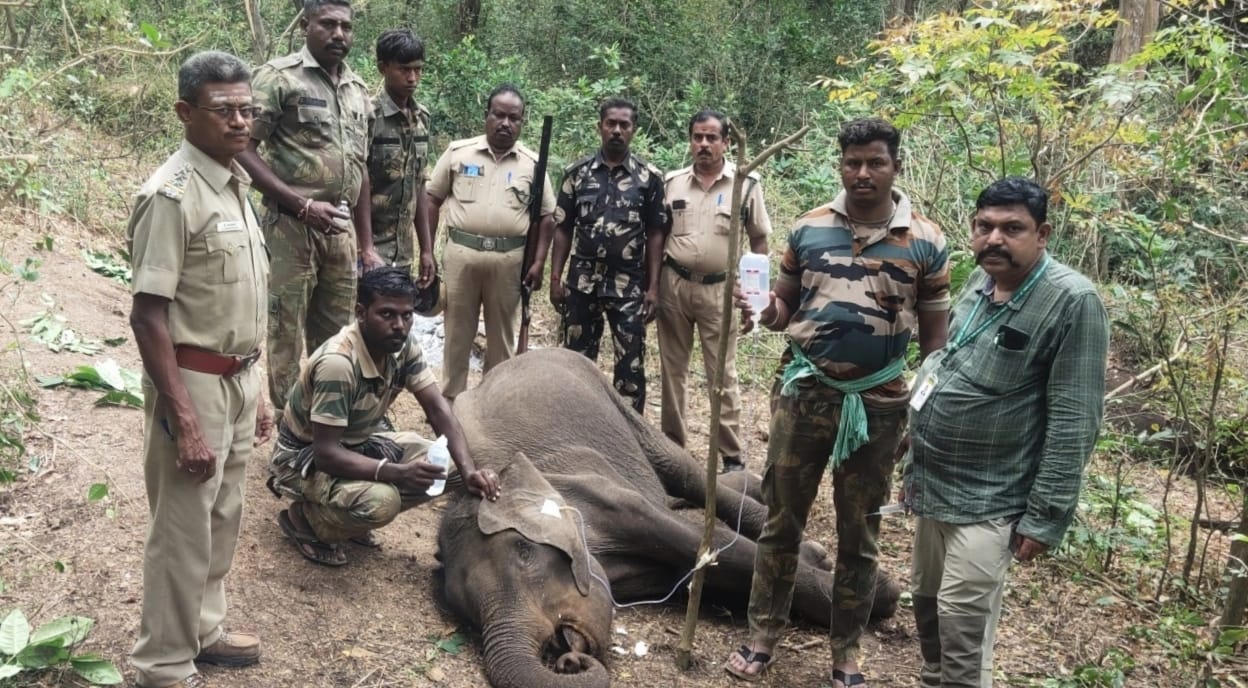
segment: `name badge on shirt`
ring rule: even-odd
[[[242,221],[223,221],[217,223],[217,231],[221,233],[239,231],[243,231],[244,225]]]
[[[937,380],[935,373],[928,373],[916,386],[910,401],[910,407],[916,411],[922,408],[931,394],[936,384]]]
[[[461,165],[461,175],[467,177],[482,177],[484,173],[484,165],[465,163]]]

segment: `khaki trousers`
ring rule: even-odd
[[[255,367],[230,379],[181,369],[181,376],[192,401],[209,447],[218,457],[216,474],[204,483],[177,467],[178,454],[166,399],[158,395],[150,380],[144,377],[145,411],[144,434],[144,465],[150,520],[144,553],[142,613],[139,637],[131,657],[139,685],[155,687],[173,684],[197,672],[193,662],[199,651],[220,639],[226,608],[224,579],[231,566],[241,521],[246,464],[252,453],[260,375]]]
[[[957,525],[918,517],[912,559],[912,591],[919,637],[924,659],[919,682],[922,688],[991,688],[995,634],[1000,615],[1004,586],[1012,556],[1009,547],[1016,518],[1001,518],[973,524]]]
[[[720,337],[729,337],[724,368],[725,372],[720,421],[718,431],[721,456],[738,457],[742,454],[739,436],[740,398],[738,378],[735,364],[738,328],[736,317],[730,318],[726,328],[722,316],[722,296],[725,283],[706,285],[683,279],[668,266],[664,266],[661,274],[657,328],[661,368],[662,409],[661,414],[661,429],[669,438],[684,447],[687,439],[685,418],[688,375],[695,326],[697,327],[709,394],[713,397],[712,384],[719,366],[718,352]]]
[[[268,335],[265,349],[269,378],[269,395],[278,418],[291,388],[298,376],[303,347],[310,353],[352,321],[357,298],[356,273],[357,252],[354,230],[331,236],[309,229],[296,219],[268,208],[262,226],[270,256]]]
[[[444,317],[445,341],[442,382],[442,393],[450,400],[466,389],[470,355],[479,320],[483,310],[486,336],[485,372],[514,355],[520,302],[520,272],[524,251],[523,247],[505,252],[480,251],[448,241],[443,250],[443,270],[446,282],[447,300]]]

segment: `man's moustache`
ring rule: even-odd
[[[982,250],[976,254],[976,260],[977,264],[982,263],[987,257],[994,256],[1002,258],[1008,261],[1012,267],[1019,267],[1019,265],[1007,251],[994,247]]]

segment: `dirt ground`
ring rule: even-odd
[[[214,685],[262,688],[282,686],[446,686],[457,688],[485,685],[476,638],[440,608],[432,593],[438,507],[410,511],[380,533],[382,550],[350,549],[351,564],[338,570],[316,566],[297,556],[274,522],[281,504],[264,488],[268,446],[258,449],[248,469],[247,504],[239,547],[229,580],[229,628],[259,633],[265,645],[262,664],[242,670],[203,669]],[[148,521],[141,466],[141,410],[95,406],[96,391],[36,390],[42,420],[27,433],[29,449],[39,466],[0,494],[0,613],[17,606],[36,624],[64,615],[85,615],[97,622],[82,650],[100,652],[132,676],[127,661],[139,624],[143,540]],[[50,375],[112,356],[122,367],[138,371],[141,364],[127,325],[129,298],[125,287],[87,269],[80,250],[116,241],[46,217],[18,214],[0,222],[0,252],[15,263],[32,254],[43,260],[38,281],[25,285],[14,300],[12,288],[3,292],[0,374],[12,381],[23,363],[32,375]],[[1190,685],[1187,671],[1171,668],[1166,658],[1138,645],[1127,629],[1150,620],[1132,601],[1078,576],[1051,558],[1016,570],[1009,584],[997,651],[999,682],[1011,685],[1042,685],[1047,678],[1068,676],[1079,666],[1096,663],[1114,646],[1130,650],[1138,662],[1126,685]],[[682,603],[621,610],[616,621],[619,652],[610,652],[607,663],[615,686],[719,686],[733,684],[720,667],[727,654],[747,636],[741,609],[703,608],[694,650],[697,666],[684,673],[673,665],[684,612]],[[864,639],[864,667],[874,686],[914,686],[920,657],[912,618],[904,607],[897,617],[872,628]],[[785,637],[778,659],[763,686],[828,686],[827,630],[799,626]],[[49,296],[74,330],[97,339],[125,336],[127,341],[96,356],[52,352],[16,328],[16,322],[45,310],[40,294]],[[744,390],[749,464],[759,470],[765,450],[766,396],[762,384],[775,362],[745,358],[740,364],[754,382]],[[889,517],[884,524],[881,567],[906,584],[912,525],[903,517]],[[705,451],[707,408],[701,388],[691,392],[695,452]],[[824,501],[811,518],[810,535],[826,543],[834,542],[832,511]],[[420,428],[424,422],[409,397],[397,412],[401,426]],[[81,686],[71,673],[50,673],[30,685]],[[103,481],[110,487],[107,500],[88,502],[88,487]],[[652,373],[650,419],[658,419],[657,370]],[[55,237],[52,251],[36,251],[31,247],[45,236]],[[548,340],[549,322],[538,320],[536,341]],[[644,657],[632,653],[638,641],[648,644]],[[468,639],[456,653],[458,634]]]

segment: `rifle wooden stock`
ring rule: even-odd
[[[534,233],[540,233],[543,200],[553,122],[553,116],[547,115],[543,120],[538,159],[535,168],[530,190],[529,227],[526,237],[520,277],[521,283],[521,322],[516,349],[517,353],[524,353],[528,349],[531,318],[531,299],[532,287],[523,283],[528,271],[535,259],[539,241],[534,241]]]

